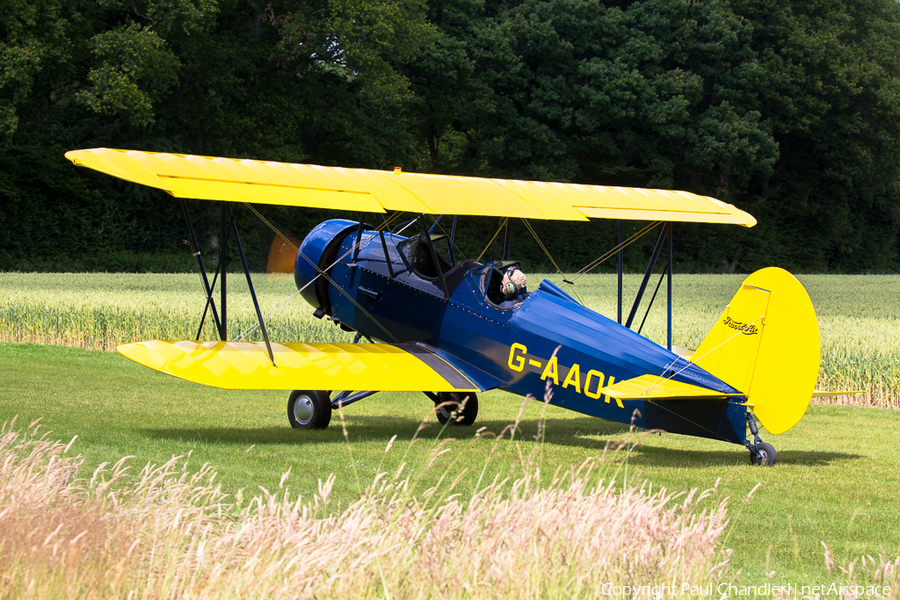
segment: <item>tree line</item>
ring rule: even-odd
[[[0,18],[0,270],[164,270],[192,268],[179,205],[165,194],[75,168],[62,157],[65,150],[101,146],[383,169],[630,186],[686,189],[737,205],[759,219],[756,228],[689,225],[676,254],[681,269],[747,271],[772,264],[807,272],[897,272],[900,264],[900,7],[894,0],[270,0],[2,0]],[[563,268],[579,268],[615,242],[611,223],[535,225],[538,235]],[[324,214],[270,207],[266,217],[299,238]],[[261,268],[273,233],[248,216],[243,234],[256,268]],[[550,264],[524,226],[516,227],[513,248],[538,269]],[[216,246],[213,207],[191,202],[202,245]],[[497,223],[472,220],[463,242],[473,249],[489,238]],[[630,249],[629,262],[636,269],[644,255]]]

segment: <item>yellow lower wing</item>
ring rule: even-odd
[[[451,365],[427,349],[411,344],[333,344],[273,343],[274,367],[263,342],[232,342],[158,341],[154,340],[120,345],[117,350],[126,357],[140,364],[189,381],[215,387],[230,389],[412,391],[479,391],[478,387]]]

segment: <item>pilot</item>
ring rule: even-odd
[[[517,306],[523,302],[529,295],[526,288],[527,282],[526,276],[520,269],[509,269],[503,276],[501,288],[505,299],[498,305],[502,308],[509,308]]]

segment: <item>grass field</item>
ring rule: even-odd
[[[173,456],[189,455],[188,468],[198,470],[206,462],[216,470],[224,492],[247,499],[262,488],[277,491],[284,472],[291,472],[285,483],[291,494],[314,497],[318,479],[335,474],[333,500],[345,507],[381,472],[395,475],[403,463],[418,490],[446,488],[459,477],[454,491],[468,496],[480,481],[521,476],[537,465],[544,477],[590,458],[598,462],[595,477],[614,478],[618,486],[641,482],[679,492],[716,487],[716,499],[728,498],[729,525],[721,540],[722,547],[732,549],[729,576],[744,585],[800,583],[816,584],[847,580],[837,569],[827,572],[823,542],[827,545],[837,566],[856,562],[860,580],[859,556],[900,556],[900,497],[900,475],[895,464],[895,440],[900,411],[842,406],[813,406],[802,422],[787,434],[769,438],[779,450],[779,463],[774,469],[750,468],[744,448],[683,436],[635,434],[620,426],[532,402],[526,407],[516,439],[476,436],[475,427],[443,431],[430,415],[429,401],[419,394],[380,395],[345,409],[346,439],[339,424],[324,431],[295,431],[286,426],[284,393],[225,392],[188,384],[140,367],[113,353],[27,344],[0,344],[0,421],[18,415],[21,424],[41,417],[43,429],[65,442],[78,435],[71,449],[86,456],[85,474],[99,464],[128,456],[136,469],[148,462],[163,464]],[[521,405],[516,398],[501,393],[485,393],[478,425],[497,435],[517,418]],[[449,451],[427,468],[437,447]],[[627,442],[627,449],[612,451],[607,446]],[[542,442],[534,441],[542,423]],[[396,434],[390,452],[384,451]]]
[[[55,440],[76,438],[71,451],[85,455],[85,471],[128,455],[136,467],[189,454],[189,469],[210,463],[224,491],[245,500],[263,488],[275,491],[283,481],[291,493],[314,498],[320,479],[335,474],[333,500],[344,507],[354,501],[379,473],[409,475],[416,490],[446,490],[458,478],[454,491],[465,497],[495,477],[516,479],[539,467],[542,480],[591,458],[598,462],[593,478],[614,479],[618,487],[640,482],[678,492],[715,487],[715,499],[728,498],[728,525],[718,544],[732,551],[725,580],[743,585],[822,584],[871,581],[878,566],[864,556],[900,557],[900,475],[895,466],[895,441],[900,411],[833,405],[812,406],[804,420],[787,434],[766,438],[778,448],[779,464],[773,469],[749,468],[745,449],[701,439],[629,432],[627,428],[535,403],[526,405],[518,433],[493,439],[518,418],[521,399],[498,392],[483,394],[477,427],[442,430],[430,415],[430,402],[420,394],[382,394],[345,409],[346,438],[336,415],[329,430],[299,432],[287,427],[284,393],[221,391],[188,384],[137,366],[114,353],[45,345],[0,343],[0,422],[18,415],[20,425],[39,418]],[[92,347],[107,347],[121,341],[120,330],[137,337],[193,337],[196,323],[187,316],[199,312],[194,280],[184,276],[33,276],[0,274],[0,323],[6,338]],[[823,338],[823,382],[883,382],[869,400],[883,406],[897,406],[896,277],[821,277],[801,277],[817,306]],[[687,346],[719,312],[739,284],[739,277],[683,276],[676,292],[676,343]],[[336,328],[320,332],[302,301],[296,298],[280,316],[280,339],[332,335]],[[589,304],[611,315],[614,284],[601,276],[590,286],[579,285],[578,294]],[[265,308],[291,293],[291,282],[277,278],[266,280],[260,294]],[[661,336],[662,321],[648,321],[651,336]],[[852,577],[838,569],[856,563]]]

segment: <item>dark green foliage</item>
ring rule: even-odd
[[[652,0],[624,1],[572,0],[385,2],[370,0],[172,0],[9,0],[0,7],[0,269],[193,269],[179,204],[163,194],[73,168],[62,156],[66,149],[106,146],[336,165],[489,176],[685,189],[734,203],[759,218],[756,228],[689,226],[679,246],[679,267],[694,270],[749,270],[771,264],[807,271],[897,271],[900,263],[900,7],[892,0],[816,0],[809,2],[762,0]],[[615,243],[613,224],[537,224],[536,231],[564,269],[578,269]],[[273,233],[251,216],[241,216],[242,234],[255,269],[263,268]],[[298,238],[323,214],[266,207],[267,218]],[[218,244],[215,206],[190,203],[205,254]],[[516,225],[513,248],[533,268],[551,269],[551,262],[521,224]],[[493,220],[469,221],[462,242],[476,257],[497,226]],[[656,238],[653,233],[628,250],[628,268],[638,269]]]

